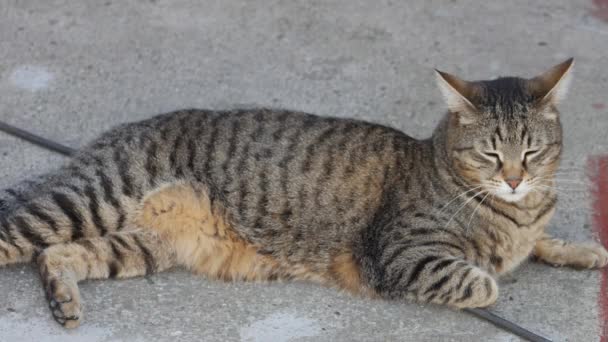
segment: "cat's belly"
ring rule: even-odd
[[[146,197],[135,219],[139,226],[150,228],[174,247],[173,254],[178,264],[182,265],[197,273],[224,280],[239,280],[258,281],[282,279],[305,280],[340,287],[355,293],[367,293],[367,287],[360,282],[359,268],[351,253],[346,251],[332,255],[329,261],[321,268],[319,264],[305,263],[291,263],[284,259],[262,253],[263,246],[257,245],[243,239],[236,230],[219,203],[212,201],[207,194],[207,189],[199,184],[177,183],[160,188]]]

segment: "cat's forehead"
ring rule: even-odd
[[[477,108],[485,113],[495,117],[495,119],[504,119],[508,122],[514,119],[522,119],[532,109],[536,99],[531,92],[525,79],[514,77],[503,77],[492,80],[475,82],[476,90],[473,102]]]

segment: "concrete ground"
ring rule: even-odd
[[[431,68],[436,67],[474,80],[508,74],[530,76],[570,56],[576,57],[575,76],[568,99],[562,105],[566,152],[564,165],[567,178],[584,180],[587,157],[608,152],[608,25],[603,0],[587,1],[557,0],[541,2],[517,1],[341,0],[290,1],[280,0],[86,0],[1,0],[0,5],[0,119],[77,147],[113,125],[184,107],[224,108],[245,105],[279,106],[333,116],[362,118],[394,126],[416,137],[427,137],[444,111]],[[81,284],[86,316],[81,329],[65,331],[51,319],[36,272],[30,265],[0,269],[0,341],[496,341],[515,341],[519,339],[467,314],[438,307],[358,299],[336,291],[308,284],[224,284],[189,275],[179,270],[144,278],[121,281],[92,281]],[[556,341],[599,341],[599,272],[559,269],[528,263],[502,282],[501,298],[492,310]],[[66,160],[59,156],[0,133],[0,186],[6,186],[23,178],[55,168]],[[593,239],[587,188],[567,182],[562,187],[560,207],[549,229],[558,236],[577,241]]]

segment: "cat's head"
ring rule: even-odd
[[[489,193],[509,202],[519,201],[532,191],[545,192],[558,165],[562,147],[562,131],[556,104],[563,99],[567,89],[573,64],[573,59],[569,59],[538,76],[528,79],[513,77],[504,77],[489,81],[465,81],[445,72],[437,71],[437,80],[449,108],[445,132],[447,158],[453,170],[469,183],[471,188],[478,187],[477,191],[486,190],[481,194]]]

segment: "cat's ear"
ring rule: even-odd
[[[535,77],[529,80],[529,85],[532,92],[542,105],[552,104],[556,104],[565,97],[572,75],[571,71],[574,64],[573,58],[569,58],[569,59],[559,64],[554,66],[542,74]]]
[[[471,100],[474,91],[472,83],[461,79],[453,75],[435,69],[436,75],[437,83],[446,102],[450,113],[458,115],[459,121],[462,124],[469,124],[474,122],[476,117],[475,113],[476,109]]]

